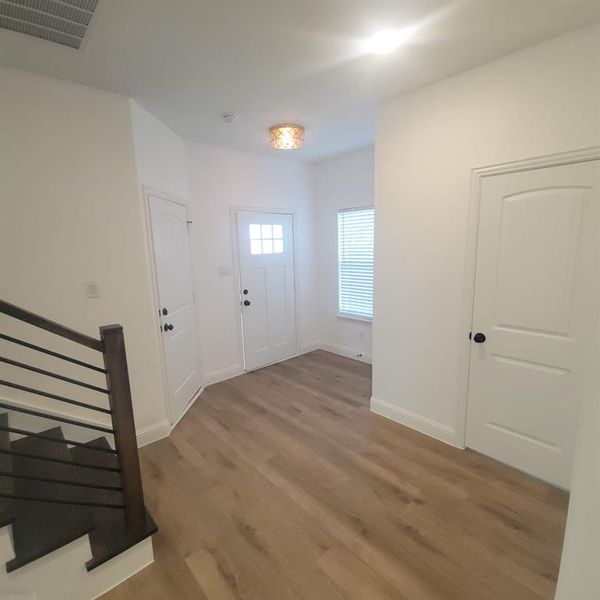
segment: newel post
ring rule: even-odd
[[[100,328],[100,336],[104,346],[104,362],[107,374],[110,408],[112,412],[112,420],[114,432],[115,446],[120,466],[127,525],[130,530],[140,530],[145,527],[146,519],[136,434],[125,348],[123,329],[121,325],[107,325]]]

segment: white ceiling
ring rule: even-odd
[[[292,156],[305,160],[316,160],[373,143],[376,105],[403,93],[600,19],[599,0],[365,0],[101,0],[83,49],[74,50],[8,31],[0,30],[0,63],[130,95],[185,139],[269,154],[282,153],[268,148],[268,127],[279,121],[294,121],[306,125],[306,144]],[[364,55],[361,45],[365,38],[381,28],[415,26],[420,28],[407,45],[388,56]],[[231,110],[240,116],[235,125],[224,124],[220,115]]]

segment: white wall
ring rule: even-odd
[[[241,373],[242,368],[237,297],[234,284],[230,213],[230,206],[289,208],[297,211],[299,284],[298,297],[300,344],[313,342],[315,321],[313,301],[314,286],[313,257],[313,202],[309,167],[289,160],[267,158],[219,147],[187,143],[131,99],[132,119],[138,177],[141,184],[176,196],[187,201],[192,222],[191,237],[194,286],[198,302],[198,316],[203,377],[205,384]],[[218,275],[218,266],[230,268],[231,275]]]
[[[375,188],[376,230],[373,409],[458,446],[463,443],[464,414],[459,409],[465,399],[469,325],[465,319],[465,263],[471,169],[476,167],[582,148],[600,144],[600,25],[549,41],[410,94],[385,105],[380,110],[376,146]]]
[[[600,571],[599,567],[600,545],[600,405],[600,345],[596,341],[594,358],[590,370],[590,385],[582,406],[581,421],[575,459],[568,518],[559,579],[556,596],[556,600],[595,600],[600,593]],[[600,339],[600,327],[596,326],[596,331]]]
[[[353,357],[360,354],[362,359],[370,362],[372,353],[372,324],[368,322],[338,316],[337,243],[337,213],[339,209],[372,206],[374,191],[374,149],[370,147],[362,150],[317,163],[313,167],[317,249],[318,305],[319,342],[321,347],[336,352]]]
[[[299,320],[298,335],[301,347],[313,344],[316,338],[315,315],[314,238],[314,216],[309,167],[286,159],[269,158],[219,147],[199,144],[188,144],[188,167],[191,204],[193,257],[198,285],[199,313],[203,369],[206,384],[238,374],[242,369],[236,284],[233,275],[233,248],[231,236],[230,206],[294,209],[297,215],[297,237],[295,247],[297,254],[298,274],[297,307]],[[231,275],[219,275],[219,267],[230,268]]]
[[[189,193],[186,150],[186,145],[184,140],[143,108],[134,100],[130,98],[131,115],[137,172],[140,184],[171,194],[185,200],[189,198]]]
[[[0,69],[0,105],[2,129],[0,152],[0,297],[96,337],[99,325],[116,322],[124,325],[136,420],[138,431],[153,427],[166,419],[151,299],[151,287],[145,254],[143,224],[133,145],[129,102],[126,97],[20,71]],[[15,335],[44,344],[56,337],[13,323],[4,317],[1,330],[15,331]],[[63,373],[81,378],[87,373],[50,358],[37,355],[34,364],[61,368]],[[102,363],[99,355],[68,342],[61,342],[60,348],[67,354],[81,355],[84,359]],[[84,290],[85,280],[95,280],[99,284],[100,298],[87,300]],[[37,397],[34,402],[63,409],[67,406]],[[71,387],[69,395],[85,400],[89,396]],[[89,416],[89,412],[68,407],[69,412]],[[19,395],[3,389],[2,394],[12,397]],[[12,379],[25,376],[15,370]]]
[[[594,310],[595,320],[593,329],[595,333],[585,353],[588,358],[586,394],[583,399],[575,456],[568,518],[559,578],[555,600],[594,600],[600,596],[600,571],[599,567],[600,547],[600,337],[600,269],[598,269],[589,300],[589,307]],[[596,245],[597,264],[600,265],[600,238]]]

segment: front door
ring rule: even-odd
[[[596,277],[594,244],[599,232],[599,161],[594,161],[483,177],[481,185],[481,203],[478,242],[467,426],[467,446],[549,482],[568,489],[570,482],[585,348],[593,329],[593,305],[591,281]]]
[[[158,196],[150,194],[149,200],[160,309],[161,334],[164,339],[164,344],[171,409],[170,410],[172,424],[177,422],[202,385],[200,365],[197,320],[194,301],[187,210],[184,205]]]
[[[242,311],[242,321],[245,368],[250,370],[291,357],[296,354],[295,290],[293,218],[291,214],[248,212],[239,211],[236,215],[237,222],[240,275],[240,299]]]

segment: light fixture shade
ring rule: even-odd
[[[300,125],[288,123],[276,124],[270,128],[270,143],[273,148],[286,150],[287,149],[295,149],[301,147],[304,142],[304,128]]]

